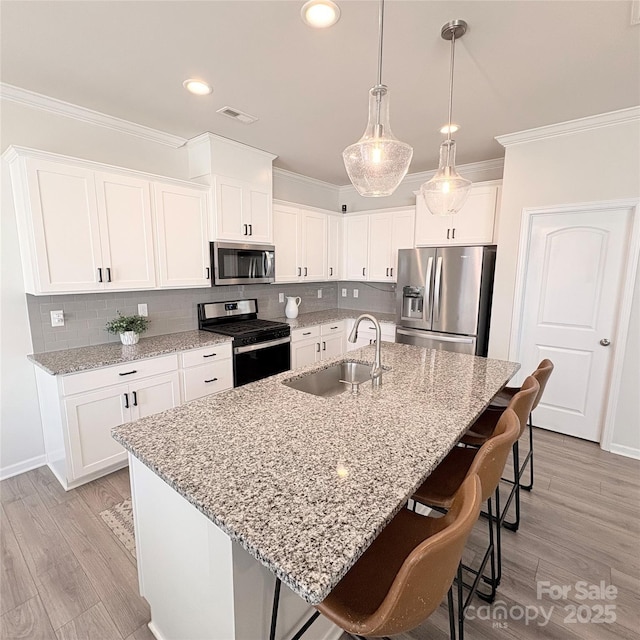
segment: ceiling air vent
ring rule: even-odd
[[[258,118],[237,109],[232,108],[228,106],[226,106],[216,111],[219,113],[230,118],[237,120],[245,124],[251,124],[257,121]]]

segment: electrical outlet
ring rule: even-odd
[[[343,297],[347,297],[347,290],[346,288],[342,288],[341,292],[341,296]]]
[[[353,296],[354,298],[358,298],[359,294],[359,290],[358,289],[354,289],[353,292]]]
[[[51,327],[59,327],[64,326],[65,323],[64,318],[64,311],[62,310],[50,311],[51,321]]]
[[[317,292],[317,296],[320,300],[322,297],[322,289],[318,289]]]
[[[285,300],[285,296],[282,292],[278,294],[279,298],[278,297],[279,303],[283,303]]]
[[[146,303],[141,303],[143,304],[138,304],[138,315],[145,317],[148,317],[148,308]]]

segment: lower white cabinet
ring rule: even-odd
[[[296,369],[323,360],[327,360],[342,355],[345,351],[345,340],[344,321],[343,321],[299,329],[292,331],[291,354],[291,368]]]
[[[182,354],[182,395],[185,402],[223,391],[233,387],[233,368],[231,342],[222,345],[189,351]]]
[[[360,325],[356,342],[355,343],[347,342],[347,351],[352,351],[367,345],[375,344],[376,338],[375,326],[371,322],[363,321]],[[386,323],[381,323],[381,338],[383,342],[395,342],[395,334],[396,324]],[[346,323],[347,334],[350,334],[356,319],[348,319]]]

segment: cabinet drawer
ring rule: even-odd
[[[138,360],[122,364],[74,374],[62,376],[62,389],[65,396],[122,383],[128,383],[134,380],[166,372],[177,370],[178,366],[178,360],[177,353],[160,357]]]
[[[298,341],[312,339],[320,336],[320,325],[297,329],[291,332],[291,337],[293,343]]]
[[[321,325],[321,335],[325,336],[339,333],[344,331],[345,327],[345,320],[340,320],[342,321],[338,321]]]
[[[186,368],[210,363],[225,359],[231,358],[232,354],[232,349],[231,342],[227,342],[184,352],[181,355],[182,368]]]
[[[184,397],[184,401],[187,402],[208,395],[232,388],[233,386],[233,370],[232,361],[228,359],[222,361],[205,364],[187,369],[182,372]]]

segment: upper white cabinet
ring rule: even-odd
[[[493,243],[495,218],[499,200],[500,181],[492,181],[473,185],[467,201],[461,210],[456,214],[449,216],[435,216],[430,213],[421,197],[417,194],[416,205],[415,246],[433,245],[440,246],[450,244],[462,245],[489,244]]]
[[[414,207],[376,213],[354,215],[344,220],[345,251],[345,277],[349,280],[365,280],[382,282],[386,281],[395,282],[397,275],[397,254],[399,249],[414,247],[414,226],[415,216]]]
[[[209,261],[208,205],[207,188],[178,181],[158,182],[154,176],[43,152],[13,148],[7,154],[10,167],[26,293],[37,294],[154,288],[158,286],[207,286]]]
[[[263,189],[258,185],[254,185],[249,182],[223,176],[215,176],[214,181],[215,205],[215,240],[237,241],[251,243],[270,243],[272,239],[272,218],[271,195],[269,191]]]
[[[319,281],[327,279],[327,260],[328,256],[327,241],[327,229],[329,216],[324,212],[300,208],[285,204],[275,203],[273,213],[273,221],[274,243],[276,250],[276,282]]]
[[[155,183],[154,188],[158,254],[159,280],[158,285],[163,288],[190,287],[205,287],[210,285],[210,267],[207,193],[201,189]]]
[[[327,280],[339,280],[342,273],[342,230],[343,222],[341,217],[336,215],[327,215]]]

